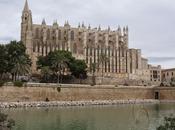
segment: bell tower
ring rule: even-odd
[[[26,53],[29,54],[30,57],[32,54],[33,49],[32,42],[32,24],[33,26],[32,18],[32,14],[31,10],[30,10],[28,5],[28,1],[26,0],[25,3],[24,9],[23,10],[22,15],[21,19],[22,17],[21,28],[21,40],[26,47]]]

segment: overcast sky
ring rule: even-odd
[[[112,30],[116,30],[119,25],[123,26],[128,25],[129,27],[129,44],[130,48],[138,48],[142,50],[143,56],[150,59],[150,63],[157,64],[161,64],[164,68],[175,67],[175,0],[28,0],[29,6],[32,12],[33,16],[33,23],[41,23],[42,19],[45,17],[47,24],[52,24],[54,20],[58,21],[59,25],[64,25],[65,20],[69,20],[69,23],[73,26],[78,26],[78,23],[84,21],[85,25],[91,24],[92,27],[96,27],[100,24],[104,30],[110,25]],[[20,40],[20,31],[21,13],[24,6],[25,0],[0,0],[0,19],[0,43],[6,43],[12,40]]]

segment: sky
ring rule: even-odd
[[[102,29],[107,29],[108,26],[110,26],[112,30],[117,30],[118,24],[122,27],[128,25],[129,29],[129,47],[141,49],[143,57],[148,58],[150,63],[154,65],[162,65],[163,68],[171,68],[175,67],[175,0],[28,0],[29,6],[32,12],[33,19],[33,23],[41,23],[43,18],[45,18],[47,24],[52,24],[54,20],[57,20],[60,26],[64,25],[65,20],[69,20],[69,22],[73,27],[77,27],[79,22],[81,23],[84,22],[87,27],[90,23],[92,27],[97,27],[101,24]],[[0,19],[0,43],[7,43],[11,40],[20,40],[20,27],[22,11],[24,6],[25,0],[0,0]]]

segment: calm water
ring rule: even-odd
[[[16,121],[16,126],[13,130],[145,130],[155,130],[158,125],[161,124],[163,117],[168,115],[175,114],[175,104],[161,104],[159,105],[122,105],[118,106],[90,107],[84,107],[62,108],[38,108],[18,109],[2,110],[7,114]]]

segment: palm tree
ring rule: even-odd
[[[28,57],[29,56],[23,55],[18,57],[17,57],[13,59],[13,63],[14,65],[11,71],[11,72],[14,76],[15,77],[14,80],[16,80],[17,75],[18,77],[29,73],[30,71],[31,62],[30,61]]]
[[[103,83],[104,71],[104,64],[109,61],[109,58],[103,53],[102,52],[99,58],[99,65],[101,65],[102,71],[102,78],[101,85]]]
[[[53,57],[54,59],[52,63],[51,69],[52,68],[56,74],[58,79],[58,83],[60,83],[60,77],[63,71],[63,75],[64,73],[64,72],[67,67],[67,62],[68,62],[67,58],[60,54],[61,55],[56,55],[56,57]]]
[[[41,68],[41,75],[44,81],[45,82],[49,82],[49,79],[53,72],[51,70],[48,66],[45,66]]]
[[[25,52],[26,49],[23,43],[22,42],[12,41],[11,40],[10,44],[7,44],[6,46],[7,52],[8,58],[7,56],[8,61],[8,65],[7,65],[8,67],[7,68],[8,72],[12,74],[12,79],[15,80],[16,80],[17,75],[18,77],[22,75],[28,74],[30,71],[31,61],[29,57]]]

